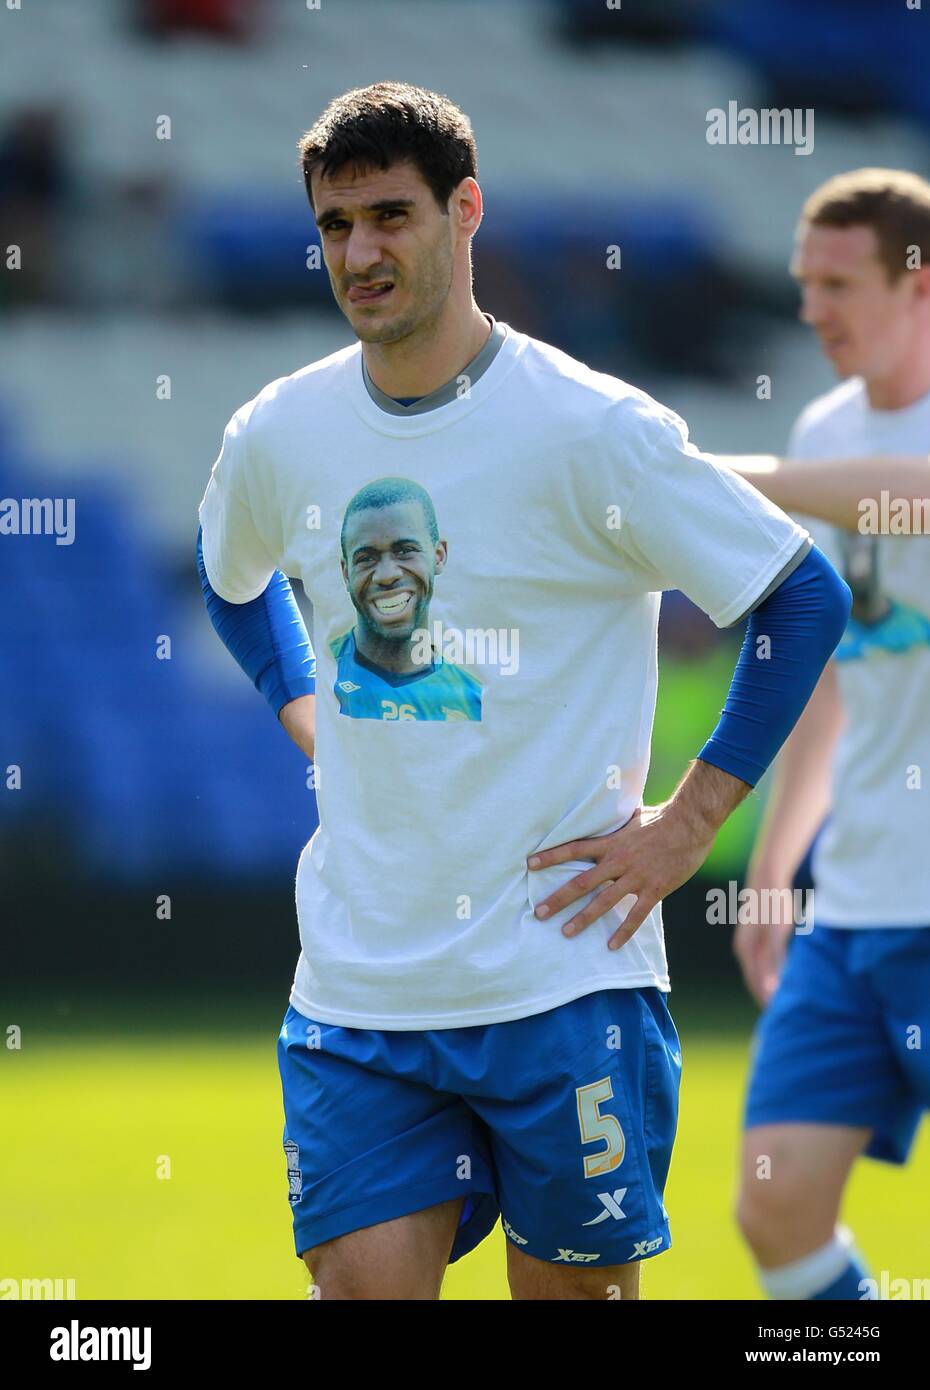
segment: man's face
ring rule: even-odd
[[[453,275],[454,229],[452,217],[443,213],[416,167],[404,161],[385,170],[362,171],[354,178],[350,167],[325,180],[318,172],[312,175],[313,200],[325,261],[336,301],[362,342],[389,343],[406,337],[420,325],[438,318],[449,294]]]
[[[422,506],[410,501],[379,508],[366,508],[352,515],[345,531],[346,557],[342,562],[343,577],[362,625],[380,641],[407,642],[416,628],[426,626],[435,577],[444,567],[446,559],[446,542],[440,539],[434,547],[430,539]]]
[[[869,381],[894,375],[899,365],[907,359],[919,328],[918,316],[919,303],[915,273],[905,270],[897,280],[891,282],[878,254],[879,246],[874,228],[865,225],[837,228],[802,223],[798,228],[790,272],[800,285],[802,297],[800,319],[814,328],[822,348],[840,377],[858,375]]]

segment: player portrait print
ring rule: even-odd
[[[420,721],[480,721],[482,717],[482,683],[461,667],[445,659],[429,638],[429,609],[437,577],[444,572],[448,559],[448,544],[440,535],[434,506],[428,491],[411,479],[387,476],[367,484],[348,501],[341,528],[341,569],[346,588],[357,615],[354,626],[328,644],[338,666],[334,688],[342,715],[358,719]]]
[[[834,655],[836,662],[882,659],[910,652],[914,647],[930,645],[930,616],[916,608],[887,595],[881,581],[878,537],[842,532],[839,538],[844,577],[852,593],[853,601],[850,619]]]

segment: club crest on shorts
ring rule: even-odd
[[[288,1201],[294,1205],[300,1200],[302,1189],[302,1176],[299,1164],[299,1147],[292,1139],[284,1142],[284,1149],[288,1165],[287,1169],[289,1185]]]

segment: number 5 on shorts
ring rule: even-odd
[[[610,1114],[601,1114],[599,1107],[601,1103],[612,1098],[613,1094],[610,1077],[605,1077],[599,1080],[576,1088],[576,1093],[581,1142],[587,1144],[600,1140],[606,1142],[607,1148],[596,1154],[583,1156],[585,1178],[597,1177],[611,1172],[622,1163],[625,1151],[625,1138],[620,1124],[616,1117]]]

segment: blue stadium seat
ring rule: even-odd
[[[122,489],[82,475],[72,483],[78,506],[74,545],[57,547],[50,536],[8,536],[0,547],[0,584],[6,600],[0,644],[0,766],[22,765],[23,790],[0,797],[0,820],[7,824],[66,824],[77,860],[88,870],[127,883],[143,875],[243,878],[293,873],[299,850],[316,826],[314,796],[304,787],[304,760],[274,721],[265,703],[233,667],[220,687],[202,680],[176,645],[170,662],[155,660],[155,639],[163,633],[179,639],[190,625],[188,599],[144,537],[140,519]],[[8,451],[0,456],[0,496],[56,496],[62,482]]]

